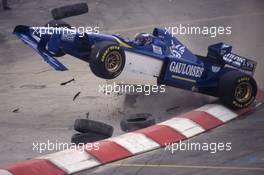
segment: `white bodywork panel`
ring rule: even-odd
[[[121,74],[117,77],[115,79],[107,80],[107,84],[108,82],[110,84],[114,82],[118,84],[133,84],[142,85],[146,84],[151,85],[156,85],[157,83],[157,78],[160,74],[162,68],[163,62],[162,60],[156,59],[149,56],[144,55],[131,52],[127,51],[125,51],[126,57],[126,63],[124,68]]]

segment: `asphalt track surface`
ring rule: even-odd
[[[70,136],[74,133],[72,126],[74,119],[84,117],[88,111],[91,118],[112,124],[115,128],[115,135],[123,134],[119,128],[119,121],[126,114],[138,112],[145,112],[152,113],[158,121],[163,121],[173,116],[196,108],[215,100],[208,97],[168,87],[166,94],[155,94],[148,96],[140,94],[118,96],[114,95],[106,96],[98,93],[98,83],[103,85],[104,81],[93,76],[86,64],[68,57],[62,61],[70,66],[70,71],[65,73],[54,72],[44,63],[40,60],[38,55],[14,37],[11,33],[16,24],[36,25],[45,24],[50,18],[49,9],[66,3],[62,0],[54,1],[49,0],[43,1],[36,1],[28,0],[23,3],[15,0],[11,4],[13,10],[8,12],[0,11],[0,82],[1,86],[0,91],[0,165],[43,155],[32,150],[32,142],[46,142],[47,140],[63,142],[69,142]],[[255,76],[260,88],[264,88],[263,65],[264,65],[263,52],[264,46],[263,42],[264,38],[263,31],[264,1],[258,0],[249,1],[245,0],[221,1],[210,0],[164,1],[124,1],[120,0],[108,1],[97,1],[88,1],[90,8],[90,13],[82,16],[70,18],[65,20],[74,26],[98,25],[102,31],[109,33],[116,32],[130,36],[143,31],[150,32],[156,26],[163,26],[183,24],[187,24],[203,26],[232,26],[232,35],[223,35],[213,38],[201,35],[179,35],[179,39],[196,53],[205,55],[207,46],[220,41],[224,41],[234,46],[234,51],[244,56],[259,61]],[[171,153],[162,149],[87,171],[78,174],[200,174],[263,174],[264,145],[263,136],[263,107],[260,107],[257,111],[247,115],[247,117],[232,121],[226,125],[194,138],[191,142],[232,142],[232,151],[213,154],[205,152],[195,152],[191,151]],[[58,84],[74,77],[78,81],[63,87]],[[80,97],[73,103],[72,98],[78,91],[82,91]],[[18,113],[11,112],[19,107]],[[170,111],[166,110],[173,107],[177,107]],[[77,1],[66,1],[70,4]]]

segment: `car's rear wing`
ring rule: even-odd
[[[243,57],[238,55],[231,52],[233,47],[224,43],[218,43],[216,44],[210,45],[208,48],[208,52],[207,56],[210,58],[215,59],[221,59],[229,66],[231,66],[239,70],[252,75],[254,74],[257,64],[257,62]]]
[[[17,37],[21,39],[24,42],[35,50],[38,54],[42,56],[45,61],[56,70],[63,71],[68,70],[63,64],[53,57],[42,47],[40,47],[41,40],[38,41],[34,36],[34,29],[28,26],[18,25],[20,26],[16,26],[13,33],[17,35]]]

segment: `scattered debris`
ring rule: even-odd
[[[166,108],[166,112],[173,111],[171,110],[177,109],[181,106],[175,106],[167,109]]]
[[[89,119],[89,112],[86,113],[86,118]]]
[[[75,81],[74,77],[73,79],[70,80],[62,83],[60,85],[64,86],[65,85],[71,82]]]
[[[51,69],[45,69],[47,70],[43,70],[35,73],[35,74],[39,74],[53,70]]]
[[[126,113],[122,111],[118,110],[118,112],[117,110],[118,114],[125,115]]]
[[[81,92],[80,91],[77,93],[76,94],[73,98],[73,101],[79,96]]]
[[[103,92],[103,94],[108,95],[110,95],[110,92],[109,92],[104,89]]]
[[[19,108],[17,108],[12,111],[14,113],[18,113],[19,112]]]
[[[119,91],[116,95],[116,96],[120,96],[124,94],[120,92]]]

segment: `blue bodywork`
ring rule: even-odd
[[[158,59],[163,61],[163,66],[158,79],[158,83],[193,90],[193,91],[208,92],[208,88],[217,89],[220,77],[228,71],[235,70],[242,71],[252,75],[256,67],[256,62],[237,55],[231,52],[232,46],[222,43],[214,44],[208,47],[208,52],[207,56],[201,56],[193,54],[193,53],[167,31],[165,29],[155,28],[152,34],[153,39],[151,43],[147,45],[138,45],[134,40],[117,34],[109,35],[90,33],[83,34],[69,31],[58,27],[56,33],[44,27],[39,27],[17,26],[14,31],[17,36],[40,54],[47,63],[51,65],[54,69],[63,71],[68,69],[52,55],[61,52],[66,53],[89,63],[89,55],[94,44],[103,41],[111,41],[117,43],[126,51],[132,52],[152,57],[154,59]]]

